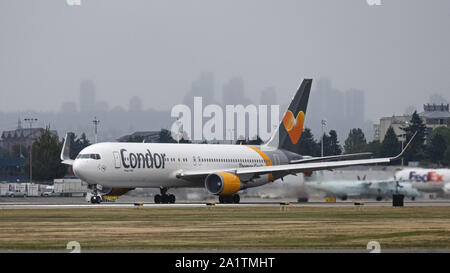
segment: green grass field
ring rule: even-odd
[[[365,249],[368,242],[374,240],[379,242],[382,248],[450,248],[450,207],[366,207],[360,210],[353,207],[291,207],[286,211],[282,211],[276,206],[261,206],[257,207],[220,207],[210,208],[204,207],[182,208],[127,208],[113,209],[109,208],[77,209],[8,209],[0,210],[0,250],[65,250],[68,241],[78,241],[83,249],[100,250],[160,250],[255,249]]]

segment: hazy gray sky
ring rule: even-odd
[[[334,87],[343,90],[355,88],[366,91],[366,117],[374,120],[385,114],[402,114],[408,105],[420,106],[434,93],[440,93],[449,101],[450,86],[450,0],[382,0],[382,6],[369,6],[365,0],[282,0],[96,0],[81,0],[81,6],[68,6],[65,0],[0,0],[0,112],[31,109],[57,111],[63,101],[78,101],[80,81],[91,78],[96,84],[98,100],[107,101],[110,107],[121,105],[127,108],[129,99],[134,96],[142,97],[143,108],[169,109],[175,104],[180,103],[193,82],[206,70],[214,74],[215,98],[222,99],[222,87],[235,76],[244,79],[246,97],[253,97],[256,104],[263,90],[272,86],[277,92],[277,103],[287,103],[303,77],[329,77]]]

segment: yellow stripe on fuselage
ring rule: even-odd
[[[254,150],[255,151],[262,157],[266,164],[266,166],[272,166],[273,164],[271,160],[268,155],[259,149],[253,146],[247,145],[246,146]],[[268,176],[269,182],[273,182],[274,180],[272,173],[269,173]]]

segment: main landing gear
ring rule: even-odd
[[[219,195],[219,202],[222,203],[231,203],[238,204],[240,201],[240,196],[237,194],[233,194],[235,195]]]
[[[176,199],[175,195],[171,194],[167,194],[167,190],[169,189],[161,187],[160,190],[161,194],[159,194],[155,195],[154,200],[155,203],[158,204],[162,203],[165,204],[171,204],[175,203]]]

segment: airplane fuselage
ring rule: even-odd
[[[400,181],[403,181],[412,183],[413,187],[421,191],[428,192],[438,192],[447,191],[446,184],[450,183],[450,169],[437,169],[415,168],[406,168],[395,173],[395,178]]]
[[[132,188],[141,187],[155,188],[164,187],[172,188],[179,187],[204,187],[203,180],[186,180],[177,178],[177,174],[190,170],[207,170],[211,172],[235,168],[258,167],[274,165],[287,164],[289,160],[285,153],[278,150],[262,151],[258,146],[209,144],[172,144],[150,143],[118,143],[101,143],[92,145],[82,150],[74,162],[73,167],[74,173],[81,179],[91,184],[98,184],[109,187],[128,187]]]

